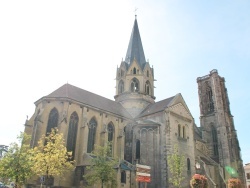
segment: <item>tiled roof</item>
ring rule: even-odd
[[[85,90],[74,86],[69,84],[65,84],[50,94],[44,97],[45,98],[66,98],[71,99],[83,104],[106,111],[128,118],[132,118],[131,116],[125,109],[121,104],[111,100],[98,95]]]
[[[134,60],[135,58],[137,62],[138,62],[142,69],[143,69],[146,63],[144,52],[141,39],[139,30],[138,26],[137,19],[135,19],[133,28],[130,39],[126,55],[125,60],[128,64],[131,64]]]
[[[146,116],[152,114],[165,110],[173,99],[174,99],[175,96],[172,96],[172,97],[165,99],[149,105],[139,116],[140,117]]]

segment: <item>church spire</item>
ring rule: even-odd
[[[131,35],[127,51],[126,55],[125,60],[128,64],[131,64],[135,59],[138,62],[141,67],[142,68],[143,68],[146,62],[143,48],[139,31],[137,20],[137,16],[135,14],[135,19],[134,24]]]

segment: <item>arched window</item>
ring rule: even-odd
[[[110,156],[112,156],[113,150],[113,143],[114,131],[114,127],[112,123],[109,123],[108,126],[108,141],[110,145],[109,144],[110,150]]]
[[[56,126],[57,128],[58,122],[58,117],[59,119],[58,110],[55,108],[53,108],[50,112],[48,122],[46,131],[46,135],[49,135],[51,133],[51,129],[55,128]]]
[[[151,94],[150,85],[149,81],[147,81],[145,85],[145,92],[148,96],[149,95]]]
[[[218,145],[217,132],[214,126],[212,124],[211,126],[211,130],[212,138],[213,146],[214,156],[218,156],[219,154],[218,149]]]
[[[191,159],[187,158],[187,171],[190,171],[191,169],[190,160]]]
[[[135,78],[133,78],[131,84],[131,92],[138,92],[139,90],[139,81]]]
[[[126,171],[122,170],[124,171],[121,171],[121,183],[127,184],[126,183]]]
[[[89,123],[88,127],[89,127],[88,139],[87,152],[87,153],[91,153],[93,151],[95,142],[95,137],[96,133],[97,123],[95,119],[93,118],[92,118]]]
[[[136,68],[134,66],[133,70],[133,74],[136,74]]]
[[[206,88],[207,103],[207,111],[209,112],[213,112],[214,110],[214,108],[213,95],[211,87],[208,85],[208,83],[205,84],[207,84]]]
[[[185,138],[186,137],[186,133],[185,126],[183,126],[182,129],[182,137]]]
[[[140,140],[137,140],[136,143],[136,159],[140,159]]]
[[[147,77],[149,77],[149,71],[147,69]]]
[[[67,151],[72,152],[72,160],[73,160],[75,155],[76,141],[77,136],[78,124],[79,119],[77,113],[75,112],[73,112],[70,117],[69,125],[68,129],[67,146]]]
[[[181,126],[182,125],[178,124],[178,136],[181,137]]]
[[[118,85],[118,94],[125,92],[124,91],[124,84],[123,80],[121,80]]]

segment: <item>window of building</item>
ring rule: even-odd
[[[108,141],[110,145],[109,144],[110,150],[110,156],[112,156],[113,150],[113,143],[114,131],[114,127],[112,123],[109,123],[108,126]]]
[[[150,84],[148,80],[145,85],[145,93],[148,95],[150,95],[151,91],[150,90]]]
[[[187,170],[190,171],[191,169],[190,160],[191,159],[187,158]]]
[[[137,140],[136,143],[136,159],[140,159],[140,140]]]
[[[138,92],[139,90],[139,81],[135,78],[133,78],[131,84],[131,92]]]
[[[51,132],[51,129],[56,128],[58,125],[58,117],[59,119],[58,110],[55,108],[53,108],[50,112],[47,126],[46,133],[48,136]]]
[[[69,125],[68,129],[67,146],[67,150],[71,152],[72,152],[72,160],[73,160],[75,155],[76,141],[77,136],[78,124],[79,119],[77,113],[75,112],[73,112],[70,117]]]
[[[250,173],[247,173],[247,179],[250,179]]]
[[[147,69],[147,77],[149,77],[149,71]]]
[[[212,136],[213,148],[214,156],[218,156],[219,154],[218,149],[218,145],[217,132],[214,126],[212,124],[211,126],[211,132]]]
[[[134,66],[133,70],[133,74],[136,74],[136,68]]]
[[[123,78],[124,74],[124,70],[121,70],[121,75]]]
[[[178,137],[181,137],[181,126],[182,125],[178,124]]]
[[[88,139],[87,152],[90,153],[94,150],[95,139],[97,124],[96,120],[93,118],[92,118],[89,123],[88,127],[89,127]]]
[[[126,171],[122,170],[124,171],[121,171],[121,183],[127,184],[126,183]]]
[[[184,125],[182,128],[182,137],[185,138],[186,138],[186,130]]]
[[[205,83],[207,84],[206,88],[207,103],[207,111],[209,112],[213,112],[214,111],[214,107],[213,96],[212,89],[208,84],[209,83]]]
[[[124,91],[124,84],[123,80],[121,80],[118,85],[118,94],[125,92]]]

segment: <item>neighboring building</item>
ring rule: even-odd
[[[55,178],[53,185],[67,187],[80,187],[86,183],[82,177],[86,172],[86,168],[90,163],[91,153],[94,149],[94,144],[102,145],[112,141],[112,155],[121,161],[117,173],[118,187],[130,188],[139,185],[135,180],[135,163],[151,166],[151,182],[146,186],[150,188],[163,188],[171,186],[168,181],[171,175],[168,168],[167,156],[172,154],[175,145],[179,147],[179,151],[185,158],[185,162],[183,187],[189,187],[189,181],[196,172],[203,173],[208,176],[210,187],[214,184],[218,187],[225,187],[224,180],[228,177],[227,173],[223,170],[225,166],[235,167],[244,183],[243,168],[237,136],[233,123],[233,118],[229,109],[229,103],[224,81],[218,74],[216,70],[211,71],[209,75],[198,79],[201,116],[201,127],[197,127],[182,95],[178,94],[156,102],[154,94],[154,70],[145,59],[143,48],[137,23],[137,19],[135,19],[133,28],[125,59],[116,70],[116,93],[113,101],[69,84],[65,84],[48,95],[35,102],[36,108],[34,114],[26,123],[25,132],[32,135],[31,146],[36,146],[39,139],[53,128],[57,127],[65,136],[67,150],[72,151],[76,165],[75,171],[69,176],[63,179]],[[201,169],[195,169],[195,163],[200,163]],[[30,184],[37,184],[36,177],[34,181],[30,180]],[[142,182],[140,186],[144,186]]]
[[[245,172],[246,184],[247,188],[250,188],[250,163],[247,163],[244,167]]]

